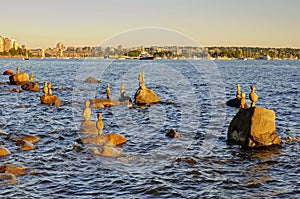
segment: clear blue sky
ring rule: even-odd
[[[199,45],[206,46],[249,46],[272,47],[289,47],[300,48],[300,0],[294,0],[200,0],[79,0],[53,0],[49,1],[29,0],[20,0],[6,1],[2,0],[1,4],[0,21],[0,35],[9,37],[25,44],[30,48],[37,48],[54,47],[57,42],[61,41],[66,45],[82,46],[87,45],[97,46],[114,35],[133,29],[147,27],[159,27],[174,30],[182,33],[195,40]],[[122,44],[126,46],[135,45],[132,38],[127,38]],[[145,40],[152,35],[145,35]]]

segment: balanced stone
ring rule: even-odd
[[[258,107],[252,107],[248,109],[240,109],[229,125],[227,137],[229,143],[235,143],[239,144],[243,146],[254,147],[260,147],[264,146],[277,145],[281,144],[281,141],[279,137],[276,132],[275,117],[275,111],[264,108]]]
[[[22,85],[28,82],[29,82],[29,77],[27,73],[18,73],[14,75],[11,75],[9,78],[11,86],[12,85]]]
[[[39,84],[35,82],[28,82],[24,84],[20,87],[24,90],[31,91],[39,91]]]

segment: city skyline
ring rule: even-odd
[[[300,48],[300,31],[299,22],[300,14],[299,10],[300,2],[296,0],[279,1],[281,0],[266,0],[262,1],[254,0],[250,2],[233,0],[224,1],[218,0],[212,2],[208,1],[194,0],[181,1],[177,0],[171,1],[167,0],[161,1],[154,0],[141,3],[140,1],[133,0],[124,2],[119,0],[101,1],[88,0],[83,2],[66,0],[62,1],[55,0],[38,3],[33,0],[22,1],[17,0],[13,2],[3,2],[2,6],[9,9],[2,9],[0,21],[2,25],[0,35],[6,37],[17,40],[20,44],[25,44],[30,48],[44,48],[53,47],[59,40],[68,46],[116,46],[120,44],[126,47],[141,45],[168,45],[231,46],[268,47],[283,48],[287,47]]]

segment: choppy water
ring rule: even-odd
[[[59,96],[64,105],[60,107],[48,107],[40,104],[39,97],[42,93],[25,92],[17,93],[7,91],[16,86],[0,85],[0,96],[1,114],[0,121],[0,142],[13,153],[9,156],[1,158],[1,163],[11,163],[33,169],[36,174],[18,177],[19,181],[16,185],[1,185],[0,190],[2,198],[183,198],[257,198],[262,197],[299,198],[300,177],[299,142],[285,144],[280,148],[274,148],[259,150],[248,150],[226,144],[227,127],[238,110],[221,105],[235,96],[236,84],[240,83],[243,92],[250,93],[250,84],[255,83],[259,97],[257,105],[275,110],[277,131],[280,136],[300,136],[299,61],[213,61],[157,60],[153,61],[125,60],[34,60],[24,61],[17,59],[0,59],[0,72],[21,66],[21,70],[28,73],[34,72],[36,81],[42,83],[44,79],[53,82],[53,93]],[[126,154],[120,158],[111,158],[94,155],[87,151],[78,152],[72,149],[76,139],[82,135],[79,131],[82,120],[83,103],[85,99],[105,97],[105,88],[107,83],[111,84],[112,98],[118,98],[121,82],[125,82],[126,94],[133,97],[138,85],[138,75],[144,68],[146,86],[154,90],[164,103],[172,99],[176,104],[163,103],[147,107],[137,107],[130,109],[125,106],[113,107],[105,109],[92,109],[91,119],[95,121],[97,112],[102,112],[105,124],[104,133],[118,133],[127,137],[127,143],[121,147]],[[20,152],[15,144],[5,139],[7,133],[25,133],[38,136],[40,140],[37,150]],[[177,129],[183,136],[178,139],[170,139],[164,136],[167,128]],[[89,75],[102,80],[101,84],[82,83]],[[7,81],[8,77],[1,75],[1,81]]]

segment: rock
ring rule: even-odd
[[[100,99],[94,98],[96,99],[90,99],[91,104],[93,108],[101,108],[115,106],[121,105],[121,104],[118,100],[108,99]]]
[[[88,77],[88,78],[84,80],[84,82],[89,83],[101,83],[101,80],[98,80],[92,77]]]
[[[145,88],[140,87],[135,94],[134,99],[135,99],[135,103],[140,105],[147,104],[157,103],[161,101],[159,97],[157,96],[153,90]]]
[[[35,136],[26,134],[18,134],[13,137],[10,133],[7,137],[8,140],[11,140],[16,142],[19,141],[27,141],[33,143],[39,142],[39,138]]]
[[[92,121],[88,120],[89,121],[84,121],[81,126],[81,131],[84,133],[93,134],[97,134],[98,136],[98,130],[96,128],[96,123]]]
[[[0,184],[4,184],[9,185],[15,184],[17,183],[17,179],[15,175],[7,173],[0,173]]]
[[[16,142],[17,147],[18,146],[22,146],[19,148],[19,150],[24,151],[33,150],[37,149],[37,146],[30,142],[28,141],[20,140]]]
[[[107,144],[109,141],[106,136],[102,135],[92,135],[94,136],[89,136],[82,138],[77,139],[78,142],[84,144],[91,144],[99,146]]]
[[[101,152],[99,153],[103,156],[110,157],[118,157],[123,155],[124,154],[122,150],[119,148],[112,146],[107,145],[103,146]]]
[[[20,87],[24,90],[31,91],[39,91],[40,87],[39,89],[39,84],[34,82],[28,82],[24,84]]]
[[[3,156],[5,156],[11,154],[9,150],[4,147],[0,146],[0,157]]]
[[[19,89],[14,88],[9,91],[14,92],[18,93],[23,92]]]
[[[169,137],[173,138],[177,138],[181,136],[182,135],[175,130],[173,129],[168,129],[166,133],[166,136]]]
[[[109,141],[110,142],[114,145],[116,146],[119,145],[126,143],[126,138],[124,136],[114,133],[109,133],[111,134],[106,134],[104,135]]]
[[[259,107],[252,107],[248,109],[240,109],[229,125],[227,137],[229,143],[235,143],[239,144],[243,146],[254,147],[260,147],[264,146],[277,145],[281,144],[281,141],[279,137],[276,132],[275,117],[275,111]]]
[[[13,164],[4,164],[0,166],[0,173],[8,173],[12,174],[16,176],[19,176],[28,174],[28,168],[17,166]]]
[[[3,75],[14,75],[14,71],[12,70],[7,70],[3,72]]]
[[[27,73],[20,73],[13,75],[9,76],[10,84],[13,85],[22,85],[28,82],[29,82],[29,77]]]
[[[42,104],[47,104],[57,106],[61,106],[61,103],[59,97],[57,96],[51,95],[53,96],[48,96],[42,95],[44,96],[40,96],[41,105]]]

